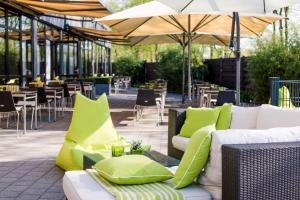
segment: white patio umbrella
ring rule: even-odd
[[[232,30],[231,32],[232,36],[230,48],[235,48],[236,60],[236,80],[237,100],[237,104],[240,104],[240,80],[241,62],[240,43],[240,39],[241,29],[244,24],[241,19],[241,15],[256,16],[262,14],[271,13],[275,10],[280,8],[287,7],[294,4],[299,3],[299,0],[156,0],[172,8],[181,14],[188,13],[205,13],[209,12],[213,13],[217,12],[228,13],[233,13],[232,24],[231,26]],[[236,45],[234,42],[234,37],[236,31]]]
[[[287,7],[293,4],[300,3],[299,0],[156,0],[172,8],[180,13],[196,13],[219,12],[226,12],[233,13],[231,12],[247,13],[254,16],[258,14],[262,14],[271,13],[275,10],[280,8]]]
[[[225,35],[231,33],[231,29],[233,16],[232,13],[217,12],[193,13],[179,13],[175,10],[157,1],[154,1],[137,6],[128,9],[108,16],[100,19],[99,21],[109,26],[117,31],[125,37],[156,35],[162,35],[182,33],[187,38],[189,55],[188,62],[188,99],[191,100],[191,56],[190,56],[192,40],[192,36],[198,33],[199,34],[204,33],[218,35]],[[258,36],[266,27],[268,25],[279,19],[278,16],[272,14],[268,15],[262,14],[258,14],[255,16],[250,16],[242,14],[240,18],[241,24],[241,34],[245,36]]]

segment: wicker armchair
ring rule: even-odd
[[[222,180],[223,184],[222,191],[222,200],[293,200],[300,199],[300,142],[296,142],[294,143],[281,143],[259,144],[233,145],[224,145],[222,148]],[[169,112],[169,127],[168,132],[169,136],[168,141],[168,155],[177,158],[181,158],[184,153],[174,148],[172,144],[172,137],[178,134],[185,120],[185,111],[180,109],[171,109]]]

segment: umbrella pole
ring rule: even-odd
[[[241,57],[240,40],[240,20],[238,12],[237,14],[236,12],[235,16],[237,35],[236,55],[236,93],[237,91],[236,100],[236,104],[239,105],[240,105],[240,101],[241,85],[240,86],[241,80]]]
[[[192,87],[191,78],[191,46],[192,38],[190,32],[188,35],[188,100],[190,104],[192,100],[191,95],[191,94],[192,90],[191,92]]]
[[[184,104],[185,100],[185,63],[186,65],[185,60],[185,50],[186,46],[185,41],[185,33],[183,36],[182,50],[183,48],[183,61],[182,76],[182,104]]]

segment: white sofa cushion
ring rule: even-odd
[[[172,139],[172,143],[174,148],[182,151],[185,151],[187,147],[188,143],[190,139],[185,137],[178,136],[174,136]]]
[[[210,156],[210,159],[206,167],[205,173],[199,178],[199,183],[208,186],[222,186],[222,158],[221,149],[222,145],[227,144],[241,144],[264,143],[289,142],[300,141],[300,127],[293,127],[291,128],[280,128],[264,130],[235,130],[217,131],[213,132]]]
[[[104,185],[100,185],[93,180],[85,171],[70,171],[66,172],[63,178],[63,186],[64,192],[68,200],[91,200],[95,199],[104,200],[114,200],[115,198],[108,190]],[[193,184],[186,188],[179,190],[183,195],[185,200],[211,200],[212,198],[209,192],[205,190],[198,184]]]
[[[300,109],[295,108],[291,109],[281,108],[269,105],[262,105],[260,110],[258,114],[257,123],[257,129],[266,129],[280,127],[289,127],[300,126]]]
[[[256,129],[257,119],[258,114],[260,109],[260,107],[243,107],[233,106],[232,109],[232,113],[231,124],[230,129]]]

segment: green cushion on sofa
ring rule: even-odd
[[[95,144],[99,149],[109,149],[112,143],[116,142],[120,139],[115,129],[111,119],[109,107],[106,95],[104,94],[96,101],[91,100],[80,94],[77,94],[72,119],[66,138],[68,140],[73,141],[82,146],[85,147],[91,146],[92,148]]]
[[[96,169],[100,175],[111,182],[118,184],[127,185],[131,185],[151,183],[164,181],[169,179],[173,177],[173,173],[166,168],[160,164],[142,155],[126,155],[128,156],[115,157],[98,162],[94,167],[95,171]]]
[[[215,127],[219,116],[220,110],[219,108],[212,109],[210,108],[188,108],[186,112],[186,119],[184,124],[180,132],[179,136],[190,138],[196,131],[202,128],[207,127],[213,126]]]
[[[230,128],[231,119],[232,105],[233,104],[224,104],[224,105],[219,107],[220,111],[218,119],[216,126],[216,130],[226,130]]]
[[[202,170],[205,166],[207,162],[209,156],[211,141],[211,134],[209,131],[205,131],[199,130],[194,133],[189,142],[186,150],[183,156],[179,166],[172,181],[173,184],[176,189],[184,188],[192,183],[196,177],[198,177]]]

